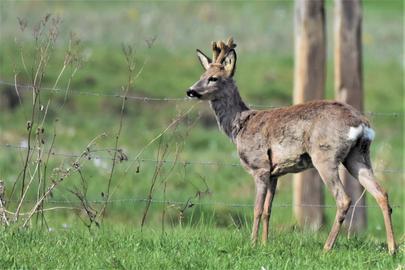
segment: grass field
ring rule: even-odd
[[[44,148],[49,149],[55,131],[54,153],[49,160],[49,173],[68,166],[76,159],[68,154],[80,154],[95,136],[106,133],[93,148],[92,159],[83,162],[80,174],[74,173],[54,189],[45,206],[76,208],[45,212],[45,221],[51,232],[40,232],[42,218],[34,216],[32,230],[22,231],[11,228],[1,232],[0,266],[20,268],[166,268],[269,269],[349,269],[395,269],[404,264],[405,221],[404,124],[403,2],[399,0],[383,1],[364,0],[363,35],[365,110],[377,134],[371,150],[376,175],[389,194],[393,210],[394,229],[400,246],[399,254],[393,259],[386,254],[384,223],[376,203],[368,195],[368,229],[355,238],[348,240],[344,231],[331,254],[322,254],[322,247],[335,213],[331,196],[326,192],[325,205],[326,223],[318,235],[297,230],[292,211],[291,175],[280,179],[271,224],[270,246],[251,248],[249,241],[254,185],[250,176],[240,167],[234,146],[218,129],[208,104],[191,101],[151,101],[128,99],[123,116],[123,126],[118,145],[128,157],[128,161],[117,163],[112,180],[113,193],[100,229],[92,228],[90,234],[81,221],[88,224],[88,218],[79,199],[70,191],[83,189],[93,211],[99,211],[106,192],[112,165],[113,152],[104,150],[113,148],[119,125],[122,100],[111,95],[121,94],[129,76],[121,44],[131,44],[135,50],[136,72],[142,70],[129,91],[129,96],[183,99],[185,90],[197,80],[202,71],[195,56],[195,47],[209,52],[210,41],[233,35],[237,43],[238,65],[235,77],[242,96],[247,103],[266,106],[290,105],[293,83],[293,5],[292,1],[246,2],[103,2],[96,7],[90,2],[1,1],[0,9],[0,177],[5,183],[9,210],[15,210],[19,193],[10,194],[16,181],[15,191],[21,189],[21,176],[26,150],[5,145],[24,147],[27,143],[26,124],[32,108],[32,91],[21,87],[22,105],[9,109],[4,93],[15,90],[5,82],[30,84],[36,52],[32,28],[48,12],[61,16],[62,24],[41,85],[51,89],[63,65],[71,31],[81,40],[78,50],[84,62],[73,77],[67,97],[62,90],[52,98],[45,123]],[[333,99],[333,4],[327,0],[328,38],[328,71],[326,98]],[[144,232],[140,234],[140,224],[157,165],[158,152],[167,146],[165,160],[179,160],[172,169],[172,163],[163,163],[151,194],[154,201],[147,214]],[[143,151],[144,147],[180,115],[192,107],[190,113]],[[36,197],[38,181],[33,181],[33,188],[22,207],[22,212],[27,213]],[[73,68],[68,66],[56,87],[65,90]],[[45,89],[41,92],[41,105],[45,105],[52,92]],[[27,21],[27,28],[21,32],[17,17]],[[166,234],[162,237],[161,228],[163,211]],[[36,164],[34,159],[29,165],[29,174],[33,173]],[[52,179],[48,176],[45,183],[50,186]],[[162,205],[164,198],[173,203]],[[194,205],[187,208],[188,198]],[[44,114],[39,112],[37,120]]]
[[[221,229],[204,226],[181,228],[167,231],[164,235],[158,231],[147,230],[142,233],[138,230],[129,229],[105,228],[94,233],[90,233],[85,231],[65,230],[51,232],[23,231],[18,232],[2,231],[0,238],[0,248],[1,254],[0,263],[4,268],[17,269],[35,268],[40,269],[175,269],[403,269],[405,257],[403,252],[405,247],[401,245],[401,252],[395,257],[387,256],[385,245],[380,241],[367,237],[361,237],[349,239],[341,238],[332,252],[325,254],[322,250],[325,234],[306,233],[299,231],[271,231],[270,243],[266,246],[253,247],[248,240],[249,235],[247,230]]]

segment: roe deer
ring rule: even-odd
[[[334,101],[315,101],[303,104],[267,110],[250,110],[242,100],[233,77],[235,70],[237,57],[234,49],[236,46],[231,37],[226,44],[221,41],[212,43],[213,60],[197,49],[197,55],[205,71],[197,82],[188,89],[187,96],[203,100],[208,100],[215,114],[219,127],[236,145],[242,166],[254,177],[256,189],[252,235],[253,244],[257,242],[258,232],[261,217],[263,221],[262,242],[267,243],[269,221],[272,203],[276,190],[278,177],[288,173],[295,173],[310,168],[316,169],[332,194],[336,201],[337,211],[333,226],[324,246],[324,250],[328,251],[333,247],[342,223],[351,204],[351,200],[345,191],[338,174],[338,167],[341,162],[348,170],[375,199],[383,212],[389,253],[393,254],[396,249],[391,219],[391,208],[389,204],[387,194],[375,180],[370,160],[369,148],[374,136],[374,132],[366,118],[358,111],[349,105]]]

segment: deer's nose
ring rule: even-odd
[[[201,96],[201,94],[200,94],[196,91],[192,89],[189,89],[186,93],[188,97],[195,98],[200,98]]]

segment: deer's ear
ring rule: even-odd
[[[210,64],[211,64],[212,60],[198,49],[196,50],[198,58],[201,64],[206,71],[208,69]]]
[[[232,77],[234,75],[236,68],[236,62],[237,58],[235,50],[231,49],[233,50],[230,50],[224,59],[222,63],[222,65],[223,65],[228,77]]]

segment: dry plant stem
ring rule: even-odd
[[[127,168],[125,171],[126,174],[132,166],[138,159],[147,148],[148,147],[161,137],[172,127],[176,124],[191,112],[195,106],[201,102],[202,101],[198,101],[198,102],[189,107],[187,110],[175,119],[160,133],[145,145],[138,153],[133,160],[134,160]]]
[[[190,130],[194,127],[200,117],[197,117],[192,124],[188,126],[185,132],[185,136],[181,136],[182,144],[176,143],[176,148],[174,158],[172,163],[172,167],[169,170],[169,171],[166,175],[161,182],[164,183],[164,198],[166,195],[165,193],[167,182],[169,178],[173,172],[175,167],[178,163],[178,159],[183,147],[186,140],[186,138],[189,134]],[[176,125],[173,131],[174,133],[178,127]],[[164,204],[163,210],[161,210],[165,212],[165,206]],[[164,216],[163,214],[162,212],[162,216]],[[162,200],[165,201],[165,200],[166,199]],[[163,220],[164,222],[164,217]]]
[[[20,54],[21,62],[23,66],[25,72],[27,76],[28,77],[29,77],[29,73],[25,62],[23,53],[22,46],[20,46],[20,51],[19,49]],[[16,76],[15,78],[15,83],[16,81]]]
[[[51,103],[54,93],[53,91],[52,91],[47,103],[46,107],[45,108],[45,112],[44,114],[41,122],[40,127],[43,127],[48,111],[50,103]],[[52,89],[56,89],[56,87],[61,77],[65,70],[67,65],[65,64],[64,64],[52,88]],[[68,89],[67,90],[68,92]]]
[[[97,227],[99,224],[96,219],[97,217],[97,211],[94,210],[90,205],[90,204],[86,198],[86,195],[84,194],[80,194],[79,192],[75,192],[75,194],[79,199],[81,203],[82,207],[81,209],[83,209],[89,219],[89,222],[91,223],[87,224],[82,218],[82,222],[90,229],[92,224],[95,223]]]
[[[49,147],[46,159],[43,165],[43,169],[42,191],[42,195],[45,194],[46,187],[47,171],[48,166],[49,162],[49,158],[50,158],[55,141],[56,137],[56,128],[54,125],[54,131],[50,147]],[[41,214],[41,226],[43,226],[45,222],[45,217],[42,211]],[[43,205],[43,201],[40,206],[40,209],[43,209],[44,203]],[[38,192],[41,188],[41,186],[38,186]]]
[[[80,169],[79,168],[78,172],[80,176],[81,180],[82,187],[82,191],[80,191],[77,187],[76,190],[70,190],[70,192],[74,194],[79,199],[86,214],[89,219],[90,224],[88,224],[82,219],[81,219],[84,224],[90,229],[92,224],[95,223],[98,227],[99,225],[100,224],[96,221],[98,212],[92,208],[86,197],[88,188],[87,183]]]
[[[162,152],[162,156],[160,157],[161,146],[162,140],[160,140],[159,143],[157,155],[157,162],[155,168],[154,174],[153,174],[150,188],[148,193],[146,205],[143,214],[141,222],[141,232],[145,223],[147,214],[150,206],[151,204],[153,191],[157,180],[157,178],[163,165],[163,158],[165,155],[167,151],[167,144]],[[162,158],[162,159],[159,158],[163,157]]]
[[[48,36],[47,44],[46,45],[44,49],[42,47],[38,48],[40,49],[40,60],[38,65],[36,71],[33,81],[33,85],[35,86],[40,85],[40,81],[38,84],[38,77],[41,82],[43,76],[45,72],[46,65],[49,59],[48,58],[48,50],[51,44],[52,44],[52,40],[53,40],[51,36]]]
[[[168,145],[165,145],[165,147],[161,155],[159,155],[160,150],[162,141],[160,141],[158,149],[157,160],[157,161],[154,174],[152,178],[152,181],[146,202],[147,202],[142,218],[141,227],[141,231],[142,231],[146,218],[149,209],[152,201],[152,197],[156,182],[159,175],[164,162],[165,156],[167,155]],[[166,187],[167,180],[173,172],[177,162],[180,151],[180,146],[176,145],[175,157],[171,167],[165,177],[163,178],[162,183],[164,183],[164,189],[165,191]],[[165,206],[163,203],[163,212],[165,211]],[[164,223],[164,219],[163,217],[162,222]],[[162,225],[162,229],[163,227],[165,225]],[[162,213],[163,216],[165,215]]]
[[[52,90],[56,90],[57,84],[58,86],[59,81],[66,69],[72,62],[75,57],[75,53],[72,53],[73,49],[72,48],[72,37],[69,41],[69,44],[67,52],[65,54],[65,58],[63,64],[63,65],[52,88]],[[67,87],[65,92],[64,101],[60,108],[62,109],[64,106],[67,99],[71,81],[76,73],[79,67],[79,64],[77,64],[70,75],[68,80]],[[41,125],[42,126],[43,126],[48,110],[51,101],[54,95],[54,91],[52,91],[48,101],[47,104]]]
[[[40,165],[38,162],[35,168],[34,172],[31,176],[30,180],[19,201],[15,214],[14,221],[17,221],[19,216],[19,213],[21,209],[23,202],[31,184],[34,179]]]
[[[67,66],[66,62],[65,62],[60,72],[59,73],[57,78],[52,88],[55,89],[56,89],[57,85],[59,81]]]
[[[48,54],[48,50],[50,46],[54,40],[52,34],[50,33],[47,38],[47,41],[45,47],[39,46],[37,44],[37,50],[39,54],[40,59],[38,65],[36,66],[36,70],[35,75],[32,80],[33,99],[33,103],[31,115],[31,120],[28,124],[28,130],[27,147],[28,145],[27,153],[23,170],[22,182],[21,197],[22,197],[24,193],[26,173],[29,162],[30,153],[31,149],[31,142],[32,130],[34,126],[35,117],[35,113],[40,93],[40,87],[42,78],[44,75],[46,66],[49,59]],[[44,28],[43,26],[40,33],[41,34]],[[46,20],[44,24],[45,27]]]
[[[162,215],[161,225],[162,227],[162,234],[164,233],[165,227],[166,206],[166,195],[167,181],[174,170],[174,169],[177,164],[178,158],[181,151],[182,147],[180,147],[178,143],[176,143],[176,147],[175,156],[172,166],[169,171],[169,172],[166,176],[162,181],[164,183],[163,192],[163,198]],[[183,144],[181,145],[184,145],[185,138],[186,137],[188,136],[189,132],[194,125],[196,124],[199,117],[197,117],[197,119],[189,126],[188,127],[185,133],[185,137],[184,137],[182,138]]]
[[[37,197],[36,199],[38,200],[40,196],[40,188],[42,180],[41,169],[41,165],[43,165],[42,160],[42,147],[44,142],[43,133],[43,129],[38,127],[36,136],[37,138],[37,143],[38,147],[37,152],[38,156],[37,157],[37,164],[39,169],[37,171],[38,180]],[[39,213],[37,213],[37,217],[36,222],[37,222],[39,217]],[[26,190],[27,192],[29,188],[28,185]]]
[[[351,229],[354,216],[356,208],[359,202],[360,202],[366,191],[366,189],[364,189],[362,193],[358,199],[353,206],[353,210],[352,211],[349,225],[348,230],[348,239],[350,239],[351,235]]]
[[[71,210],[82,210],[81,208],[77,207],[59,206],[55,206],[57,207],[53,207],[41,209],[36,210],[35,213],[42,212],[46,212],[58,210],[64,209]],[[19,216],[25,216],[30,214],[30,212],[27,212],[23,213],[19,213]],[[7,214],[14,215],[15,215],[15,212],[13,212],[7,210],[5,211]]]
[[[29,184],[24,191],[25,185],[26,172],[28,167],[31,148],[31,142],[32,132],[34,125],[36,108],[37,108],[40,95],[40,89],[39,91],[40,85],[36,86],[37,77],[35,77],[34,82],[33,92],[34,96],[33,105],[31,115],[31,121],[29,125],[29,132],[27,142],[28,147],[27,154],[24,166],[22,182],[22,193],[18,207],[17,207],[15,219],[17,222],[19,212],[23,202],[25,196],[33,179],[32,176]],[[34,174],[41,171],[37,167],[41,165],[41,142],[39,139],[38,146],[38,155],[37,165]],[[36,76],[38,76],[38,72],[44,58],[45,57],[41,56],[41,60],[38,67],[37,71]],[[41,182],[41,177],[39,172],[38,176],[39,178],[39,182]],[[41,126],[45,119],[45,115],[43,119]],[[47,107],[49,105],[49,101],[48,103]],[[49,48],[47,47],[46,51]],[[49,46],[49,42],[48,44],[47,46]]]
[[[0,210],[2,214],[2,218],[4,223],[7,225],[5,226],[9,226],[10,224],[6,215],[7,210],[6,209],[3,204],[2,200],[0,200]]]
[[[48,112],[49,106],[53,98],[54,94],[54,92],[52,91],[47,103],[45,110],[45,112],[40,126],[42,127],[43,126]],[[54,90],[55,90],[59,81],[67,66],[67,64],[65,63],[62,68],[52,88]],[[76,72],[77,69],[75,69],[72,73],[69,79],[68,84],[66,91],[65,98],[64,102],[65,102],[67,94],[68,90],[69,92],[70,82]],[[63,108],[63,105],[62,106]]]
[[[123,96],[122,102],[120,115],[120,119],[119,126],[117,134],[115,138],[114,151],[112,166],[110,173],[109,179],[108,180],[108,184],[106,197],[106,201],[108,201],[110,195],[110,191],[112,179],[114,174],[114,170],[115,168],[118,150],[119,139],[120,137],[123,125],[123,119],[127,94],[129,89],[129,85],[128,85],[125,91],[124,98]]]
[[[132,79],[133,72],[135,69],[135,60],[131,49],[127,49],[123,48],[126,59],[128,67],[128,77],[127,84],[125,88],[124,96],[122,98],[122,102],[120,116],[120,122],[118,131],[115,139],[115,143],[113,161],[108,182],[107,193],[106,198],[103,204],[101,209],[98,214],[101,220],[104,218],[104,214],[108,204],[109,200],[114,192],[118,188],[118,184],[111,193],[110,191],[111,189],[112,178],[114,173],[118,150],[118,144],[122,129],[123,123],[123,119],[126,102],[128,93],[130,88],[133,83],[139,76],[142,72],[147,61],[146,58],[136,75]]]
[[[22,101],[21,96],[18,90],[17,77],[17,73],[18,72],[14,71],[14,88],[17,95],[20,106],[23,107],[22,105]],[[23,108],[24,118],[27,119],[26,112]]]
[[[201,176],[199,175],[206,187],[207,188],[203,191],[199,190],[196,186],[192,184],[197,190],[196,194],[195,195],[188,198],[186,202],[182,208],[178,208],[179,210],[179,222],[180,228],[182,225],[182,221],[184,218],[185,211],[189,208],[193,207],[195,203],[191,202],[195,199],[200,199],[204,196],[212,194],[207,184],[205,179]]]
[[[126,86],[124,90],[124,95],[122,99],[120,115],[119,127],[115,139],[113,159],[107,186],[107,192],[105,197],[105,201],[100,212],[100,217],[102,222],[108,202],[110,198],[110,192],[112,180],[114,174],[117,156],[118,150],[118,145],[123,125],[124,112],[128,93],[133,81],[132,77],[135,66],[134,59],[133,60],[132,49],[130,53],[124,49],[124,53],[126,57],[128,68],[128,75],[127,82]],[[141,69],[138,73],[136,77],[140,74],[143,69],[143,65]]]
[[[10,200],[14,197],[14,194],[16,190],[16,185],[23,173],[23,170],[21,170],[17,176],[15,181],[14,181],[12,186],[11,193],[9,196]],[[20,155],[19,156],[20,160],[22,164],[23,167],[24,165],[24,158],[22,152],[19,152]]]
[[[163,202],[164,202],[162,206],[162,233],[164,233],[165,218],[166,210],[166,202],[165,204],[166,198],[166,192],[167,182],[175,167],[177,163],[178,157],[181,150],[178,144],[176,144],[175,158],[174,159],[172,166],[169,170],[169,171],[165,177],[162,181],[163,185],[164,183],[163,192]]]
[[[183,208],[179,208],[179,225],[182,229],[182,223],[183,225],[182,221],[184,220],[184,213],[186,209],[192,206],[191,200],[193,199],[191,198],[189,198],[186,202]]]
[[[46,187],[46,179],[47,181],[46,175],[49,159],[53,148],[56,136],[56,128],[54,124],[54,131],[51,146],[49,147],[45,163],[43,165],[43,178],[40,177],[41,171],[38,173],[40,181],[39,181],[37,194],[37,200],[39,199],[41,190],[41,181],[42,183],[42,195],[46,194],[45,193]],[[72,41],[72,37],[69,41],[69,45],[68,50],[65,54],[63,65],[53,85],[52,89],[56,89],[59,82],[66,69],[71,62],[75,55],[71,53],[72,47],[71,48]],[[41,122],[39,126],[40,130],[42,131],[41,135],[43,136],[43,128],[48,112],[49,107],[54,96],[54,92],[52,92],[48,100],[44,114]],[[47,226],[45,218],[43,211],[37,211],[37,220],[40,213],[41,215],[41,226],[45,225]],[[68,92],[70,85],[72,79],[78,68],[77,65],[69,78],[66,93]],[[51,41],[55,42],[56,38],[57,26],[54,32],[48,33]],[[44,205],[44,201],[43,200],[40,206],[40,209],[43,209]],[[67,97],[67,93],[65,94],[65,101]],[[55,27],[59,22],[57,21]]]
[[[58,180],[60,181],[55,181],[49,186],[47,190],[42,196],[36,203],[32,209],[28,214],[28,216],[24,223],[22,227],[25,227],[30,220],[32,216],[36,213],[37,209],[42,203],[44,199],[48,196],[57,185],[63,181],[63,179]],[[80,160],[79,158],[78,160]]]
[[[65,60],[61,69],[56,79],[52,88],[52,89],[56,89],[60,79],[62,76],[67,66],[71,59],[70,58],[70,50],[66,53],[65,58]],[[56,134],[56,132],[54,129],[54,134],[51,146],[49,149],[46,162],[44,166],[44,177],[42,178],[43,186],[42,192],[45,193],[46,177],[46,169],[52,149],[53,147]],[[54,95],[52,91],[51,95],[48,100],[42,120],[39,126],[39,127],[42,131],[47,116],[48,110]],[[40,173],[40,169],[38,174],[39,178],[38,193],[37,200],[40,196],[39,195],[41,187],[41,178]],[[70,86],[70,82],[74,75],[77,69],[77,66],[74,71],[69,78],[68,87]],[[43,212],[36,212],[42,214],[42,226],[44,222],[44,216]],[[41,145],[41,142],[39,140],[38,145]],[[42,202],[41,207],[43,207],[43,203]],[[69,88],[67,88],[66,91],[67,92]],[[66,96],[65,94],[65,98],[66,100]]]
[[[180,120],[182,120],[193,108],[196,104],[195,104],[189,108],[184,114],[182,114],[177,118],[161,133],[151,141],[148,144],[148,145],[143,148],[138,154],[136,159],[134,159],[134,162],[128,166],[124,173],[127,174],[130,168],[133,164],[135,162],[136,162],[139,157],[143,152],[146,148],[148,146],[165,134],[168,130],[174,126],[176,127],[175,123],[176,124],[178,124]],[[173,166],[171,170],[172,171],[177,162],[179,153],[181,151],[177,151],[176,149],[176,157],[173,163]],[[110,198],[115,191],[116,191],[119,186],[119,184],[117,184],[111,193]],[[190,129],[197,121],[195,121],[186,132],[187,136]]]
[[[47,24],[51,16],[48,14],[44,19],[39,22],[38,27],[34,29],[35,47],[34,63],[31,68],[32,74],[31,79],[33,100],[32,98],[31,119],[27,123],[27,128],[28,132],[27,139],[27,152],[23,166],[22,174],[21,195],[17,205],[14,220],[17,221],[24,201],[32,183],[35,177],[38,177],[37,201],[40,201],[40,188],[41,184],[45,185],[45,177],[42,176],[41,170],[44,165],[42,161],[44,138],[44,131],[42,127],[47,114],[47,110],[44,115],[41,124],[40,119],[40,112],[43,109],[38,110],[41,100],[41,86],[50,57],[50,53],[56,40],[58,29],[59,19],[52,19],[52,25]],[[37,150],[37,158],[34,172],[31,175],[30,168],[31,160],[34,155],[30,152],[33,151],[33,129],[36,128]],[[28,70],[24,58],[22,46],[20,50],[20,55],[24,70],[28,75]],[[14,81],[16,91],[19,98],[19,102],[21,103],[21,99],[17,87],[17,72],[15,72]],[[66,61],[55,83],[56,86],[66,67]],[[30,181],[26,187],[26,183],[27,173],[29,173]],[[14,191],[14,187],[18,179],[18,177],[14,184],[12,194]],[[47,106],[48,109],[50,103],[49,99]],[[48,153],[48,162],[50,153]]]
[[[27,125],[28,130],[27,145],[27,152],[25,160],[23,169],[22,182],[21,197],[22,197],[24,193],[25,183],[26,174],[29,163],[30,154],[31,150],[31,142],[32,130],[35,118],[35,114],[38,97],[38,96],[37,92],[35,88],[33,88],[34,97],[31,115],[31,120]]]
[[[70,87],[71,82],[78,69],[77,67],[76,67],[71,74],[68,81],[65,94],[64,97],[63,103],[60,108],[61,109],[62,109],[66,103]]]
[[[157,161],[154,174],[152,178],[152,182],[150,188],[147,200],[147,203],[142,217],[141,226],[141,231],[142,231],[150,205],[151,204],[153,191],[156,183],[157,178],[160,174],[161,167],[163,166],[163,162],[167,153],[168,145],[166,145],[164,150],[161,155],[159,154],[161,148],[162,138],[160,137],[161,138],[159,142],[157,158]],[[164,184],[164,190],[166,190],[167,179],[169,178],[175,167],[177,163],[178,157],[180,152],[180,148],[177,143],[176,145],[175,158],[171,168],[170,168],[168,173],[162,181]],[[165,206],[163,206],[162,217],[162,232],[164,229],[164,224]],[[185,115],[181,115],[180,117],[175,120],[181,120],[184,116]],[[179,123],[179,121],[175,121],[171,124],[175,123]]]
[[[73,172],[78,170],[77,166],[80,165],[80,161],[88,155],[88,149],[101,137],[106,136],[103,134],[96,136],[86,147],[86,150],[73,162],[71,167],[67,169],[65,174],[57,181],[53,181],[53,182],[48,188],[44,194],[39,199],[32,208],[22,226],[22,227],[26,227],[28,223],[37,210],[44,200],[52,191],[55,187],[59,184]]]
[[[165,221],[166,209],[166,205],[164,202],[162,205],[162,215],[161,226],[162,234],[164,234],[165,230]],[[166,193],[167,181],[164,182],[163,191],[163,200],[165,203],[166,199]]]

